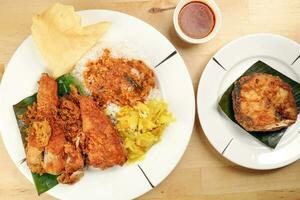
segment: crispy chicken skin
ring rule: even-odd
[[[51,127],[47,120],[43,120],[45,121],[37,122],[33,122],[32,126],[29,129],[28,142],[27,146],[26,151],[27,162],[32,172],[40,174],[45,172],[42,165],[43,161],[43,151],[44,147],[48,144],[49,139],[51,135]]]
[[[39,82],[39,87],[37,97],[37,110],[39,118],[40,121],[46,121],[49,125],[49,121],[51,121],[55,114],[58,101],[57,88],[57,84],[55,80],[46,74],[42,74],[42,76]],[[50,132],[48,132],[48,139],[44,145],[39,144],[39,140],[43,137],[41,136],[45,134],[42,129],[36,129],[34,125],[37,122],[30,125],[29,130],[28,143],[26,149],[27,163],[32,172],[38,173],[40,174],[46,172],[43,168],[43,159],[44,161],[43,153],[44,149],[51,138],[52,131],[50,127]]]
[[[298,112],[291,87],[278,77],[272,75],[260,73],[256,73],[251,75],[242,77],[235,83],[232,95],[235,118],[240,125],[248,131],[262,131],[262,132],[279,130],[292,124],[296,121]]]
[[[123,147],[122,141],[110,120],[91,98],[92,97],[80,96],[73,87],[71,94],[65,95],[64,97],[58,98],[56,81],[44,73],[39,82],[39,87],[37,97],[37,103],[30,107],[28,114],[24,119],[29,127],[28,130],[28,141],[26,149],[27,164],[32,172],[40,174],[46,173],[55,175],[59,175],[57,179],[60,183],[71,184],[76,183],[82,177],[84,173],[83,169],[86,164],[99,168],[104,169],[117,165],[123,165],[127,159],[126,151]]]
[[[75,145],[74,145],[70,143],[66,143],[64,146],[64,150],[66,154],[67,155],[66,160],[65,168],[66,172],[73,172],[79,170],[81,170],[84,166],[84,162],[83,157],[79,148],[76,148]]]
[[[39,82],[39,87],[37,97],[37,111],[38,119],[31,125],[28,139],[27,152],[27,163],[31,171],[38,173],[44,173],[57,174],[61,173],[64,169],[64,148],[65,138],[63,130],[55,123],[55,119],[57,111],[58,101],[57,88],[57,84],[55,80],[46,74],[42,74],[42,76]],[[38,129],[33,125],[36,123],[42,123],[39,120],[45,121],[50,127],[50,133],[45,134],[42,128]],[[41,144],[41,139],[43,135],[47,135],[47,141],[43,141],[43,145],[36,145],[38,140]]]
[[[42,148],[38,148],[36,145],[33,141],[29,139],[29,141],[26,148],[26,158],[27,164],[30,169],[33,173],[42,174],[44,173],[44,170],[42,165],[43,163],[43,150]]]
[[[81,114],[83,125],[83,131],[86,137],[86,144],[85,153],[87,154],[88,160],[89,165],[103,169],[117,165],[123,165],[126,161],[126,153],[122,145],[122,141],[117,132],[114,128],[110,120],[105,116],[104,112],[99,109],[94,101],[90,97],[86,97],[82,96],[80,99],[80,104]]]
[[[79,105],[78,94],[77,89],[71,86],[71,95],[64,96],[60,99],[59,108],[59,112],[60,118],[62,122],[62,127],[64,127],[65,137],[68,141],[64,144],[65,160],[65,172],[58,177],[58,181],[61,183],[71,184],[75,183],[80,180],[80,179],[84,174],[83,170],[84,166],[84,161],[82,153],[82,149],[84,145],[84,135],[82,132],[82,126],[80,110]]]
[[[57,83],[54,78],[48,76],[48,74],[44,73],[43,73],[40,79],[39,83],[39,87],[37,97],[38,112],[48,117],[51,115],[57,114],[56,113],[56,112],[58,104],[58,97],[57,92],[58,88]]]
[[[27,164],[32,172],[40,174],[47,173],[55,175],[60,175],[57,180],[62,183],[72,184],[78,181],[83,175],[84,161],[80,144],[81,140],[84,141],[84,137],[80,137],[82,132],[80,110],[76,94],[72,90],[72,94],[61,99],[58,98],[57,89],[57,84],[54,78],[50,77],[46,74],[42,74],[39,84],[37,99],[37,103],[30,108],[25,119],[25,123],[29,126],[28,131],[28,141],[26,149]]]
[[[49,144],[45,147],[44,158],[44,165],[43,165],[45,172],[51,174],[56,175],[60,174],[64,171],[65,159],[64,145],[66,141],[65,136],[63,130],[59,125],[54,122],[51,123],[52,130],[52,134],[49,140]]]
[[[72,184],[75,183],[83,176],[84,172],[83,173],[84,162],[82,154],[80,149],[75,147],[76,146],[68,142],[64,145],[64,150],[66,154],[65,165],[65,172],[61,175],[58,177],[58,181],[62,183]]]
[[[84,174],[84,173],[83,169],[79,170],[78,170],[74,172],[70,173],[65,172],[62,174],[57,178],[58,182],[65,184],[73,184],[79,181],[80,179]]]

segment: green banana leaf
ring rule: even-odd
[[[243,73],[241,77],[243,76],[250,75],[254,73],[265,73],[280,77],[283,81],[287,83],[291,86],[292,90],[296,102],[298,113],[300,110],[300,84],[297,82],[284,75],[271,67],[265,63],[261,61],[259,61],[254,64],[244,73]],[[252,132],[246,131],[250,134],[266,145],[272,148],[275,148],[284,134],[286,130],[287,129],[281,129],[283,130],[268,132]],[[232,100],[232,95],[231,95],[234,87],[234,83],[232,83],[232,84],[225,92],[221,98],[219,102],[219,106],[224,113],[234,122],[239,125],[236,121],[234,117],[234,114]]]
[[[70,74],[66,74],[60,77],[56,80],[58,84],[58,94],[59,96],[63,96],[68,93],[70,93],[70,85],[74,85],[77,89],[80,94],[83,95],[87,95],[86,91],[85,91],[84,87],[81,83],[77,78]]]
[[[28,128],[19,118],[18,116],[23,115],[27,110],[28,106],[32,105],[36,100],[37,94],[35,94],[31,96],[26,98],[15,105],[13,107],[17,121],[20,132],[24,147],[25,148],[27,144],[27,140],[26,140],[28,132],[27,133]],[[56,79],[56,80],[58,84],[58,95],[61,96],[70,93],[70,85],[75,85],[78,91],[81,95],[86,95],[86,93],[83,86],[78,79],[73,76],[70,74],[66,74]],[[47,191],[52,188],[58,184],[57,177],[57,176],[49,174],[44,174],[40,175],[35,173],[32,173],[32,175],[36,189],[39,195]]]

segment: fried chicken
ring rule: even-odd
[[[33,122],[31,127],[29,129],[28,140],[27,149],[26,147],[27,161],[28,165],[30,168],[32,172],[40,174],[45,172],[44,171],[42,164],[43,160],[43,153],[44,147],[48,144],[51,134],[51,127],[47,120],[43,120],[45,121],[37,122]]]
[[[29,124],[28,135],[28,142],[26,150],[27,163],[32,172],[38,173],[40,174],[45,172],[44,164],[43,162],[45,159],[43,153],[47,145],[54,139],[53,132],[57,131],[53,129],[51,122],[55,116],[57,109],[58,100],[57,89],[57,84],[55,80],[46,74],[42,74],[42,76],[39,82],[39,87],[37,97],[37,109],[36,118],[33,123]],[[52,157],[48,159],[48,154],[45,155],[47,161],[52,160]],[[55,169],[52,171],[59,171],[59,169]],[[56,162],[54,157],[53,162]],[[48,172],[48,169],[45,170]]]
[[[56,114],[57,110],[58,102],[58,96],[57,92],[58,90],[57,83],[54,78],[48,76],[48,74],[44,73],[43,73],[39,81],[39,87],[37,97],[37,109],[39,113],[47,118],[52,117]]]
[[[54,122],[51,123],[52,130],[52,134],[49,141],[47,146],[45,147],[44,156],[44,161],[43,165],[45,172],[51,174],[56,175],[60,174],[64,171],[65,159],[64,145],[66,141],[65,136],[63,130],[59,125]]]
[[[39,86],[36,103],[29,107],[27,113],[22,119],[25,124],[29,126],[26,151],[27,163],[32,172],[40,174],[46,173],[58,176],[57,180],[61,183],[72,184],[78,181],[84,174],[83,169],[86,164],[103,169],[117,165],[123,165],[127,159],[126,152],[123,147],[122,141],[110,120],[96,104],[91,97],[81,96],[78,94],[76,88],[71,87],[71,93],[59,98],[57,91],[57,82],[46,74],[43,74],[39,82]]]
[[[272,131],[279,130],[292,124],[296,121],[298,112],[294,97],[290,86],[278,77],[272,75],[261,73],[256,73],[251,75],[242,77],[235,83],[232,95],[235,118],[240,125],[248,131]]]
[[[81,151],[75,148],[75,144],[67,142],[66,137],[71,130],[65,128],[70,124],[59,122],[69,122],[70,120],[61,118],[58,114],[59,112],[58,107],[60,103],[57,92],[57,82],[46,74],[43,74],[39,82],[39,87],[37,97],[36,109],[32,108],[30,109],[30,115],[29,119],[34,122],[29,124],[29,129],[28,142],[26,150],[27,163],[31,171],[39,174],[46,173],[57,175],[63,174],[64,180],[61,178],[58,180],[63,180],[64,183],[73,183],[79,180],[77,170],[82,171],[84,165]],[[78,115],[80,115],[80,111],[77,107],[77,117],[75,120],[79,120]],[[65,113],[62,114],[66,117],[69,113]],[[36,112],[34,118],[32,115]]]
[[[126,161],[126,153],[122,145],[122,141],[117,132],[114,128],[111,122],[101,109],[99,109],[94,101],[90,97],[86,97],[82,96],[80,99],[80,105],[82,121],[83,131],[86,137],[86,147],[84,151],[87,155],[89,165],[103,169],[111,167],[115,165],[123,165]]]
[[[81,150],[71,143],[67,142],[64,146],[64,151],[66,154],[65,166],[65,170],[63,174],[58,177],[58,181],[62,183],[72,184],[78,181],[83,175],[84,174],[83,169],[84,165],[84,161]]]
[[[82,131],[82,124],[77,91],[74,87],[70,87],[72,88],[71,94],[63,97],[60,99],[59,112],[59,116],[61,120],[60,123],[64,128],[65,132],[65,136],[68,142],[65,143],[64,147],[64,151],[66,155],[65,164],[65,172],[58,177],[58,181],[62,183],[72,184],[77,182],[84,174],[83,170],[84,166],[84,161],[82,149],[85,140]]]

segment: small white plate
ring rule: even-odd
[[[237,164],[248,168],[257,169],[272,169],[285,166],[299,159],[300,153],[299,147],[300,145],[300,134],[299,130],[300,124],[299,115],[297,122],[288,128],[286,132],[275,149],[271,149],[249,134],[229,119],[223,112],[218,109],[218,103],[220,98],[228,87],[251,66],[259,60],[264,62],[284,74],[298,82],[300,81],[300,48],[299,44],[287,38],[278,35],[270,34],[255,34],[253,35],[245,36],[231,42],[218,51],[209,62],[203,72],[198,88],[197,100],[199,117],[202,128],[208,139],[218,152],[231,161]]]
[[[105,10],[87,10],[78,12],[81,16],[84,25],[106,20],[111,21],[112,25],[104,37],[108,40],[127,44],[136,48],[141,54],[145,55],[147,61],[152,67],[162,63],[153,70],[157,78],[164,98],[169,104],[170,110],[177,120],[166,129],[160,142],[152,147],[147,154],[144,160],[135,164],[112,168],[102,171],[98,169],[89,168],[85,173],[84,177],[77,183],[73,185],[67,185],[59,184],[47,192],[59,199],[133,199],[143,194],[159,184],[175,167],[184,153],[189,141],[194,123],[195,107],[193,86],[187,69],[182,59],[172,44],[161,34],[151,26],[136,18],[117,12]],[[16,51],[8,64],[0,86],[0,129],[5,146],[10,156],[15,164],[24,175],[32,182],[31,174],[26,163],[20,164],[20,161],[25,158],[24,150],[12,106],[21,100],[33,94],[37,91],[37,81],[39,80],[41,73],[45,71],[43,61],[34,45],[30,35],[20,46]]]

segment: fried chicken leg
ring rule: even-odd
[[[58,101],[57,88],[57,84],[55,80],[51,77],[46,74],[42,74],[42,76],[39,82],[39,87],[37,97],[37,117],[36,121],[31,124],[29,130],[28,144],[26,149],[27,163],[32,172],[41,173],[59,174],[63,171],[64,167],[64,147],[65,139],[63,130],[55,123],[55,119],[57,112]]]

